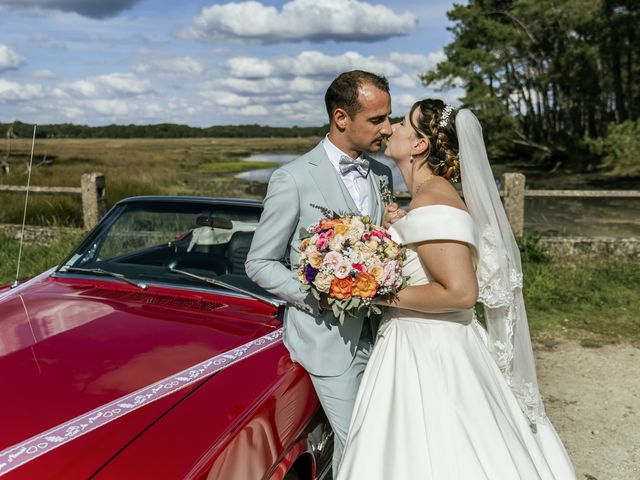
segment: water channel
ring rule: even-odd
[[[537,232],[543,235],[578,236],[640,237],[640,198],[582,198],[534,197],[525,200],[525,232]],[[259,154],[248,157],[245,161],[288,163],[300,155],[294,154],[273,153],[275,154]],[[254,169],[235,176],[242,179],[267,184],[275,168]],[[407,191],[399,171],[392,160],[381,154],[373,155],[393,170],[395,192]]]

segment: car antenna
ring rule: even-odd
[[[22,251],[24,240],[24,234],[25,228],[27,207],[32,169],[34,150],[36,134],[37,125],[34,125],[32,144],[29,164],[28,169],[28,173],[27,186],[25,200],[21,233],[19,247],[16,276],[15,281],[12,283],[11,288],[15,288],[20,284],[19,280],[20,267]]]

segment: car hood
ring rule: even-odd
[[[0,375],[4,386],[0,399],[0,411],[4,412],[0,451],[218,354],[224,353],[279,328],[275,308],[254,300],[231,294],[179,290],[151,286],[146,290],[113,281],[59,278],[42,275],[11,291],[0,293]],[[112,440],[101,440],[101,455],[93,454],[97,463],[106,461],[148,425],[196,388],[196,383],[103,428],[104,432],[111,432]],[[73,440],[75,450],[83,439]],[[93,440],[99,434],[91,432]]]

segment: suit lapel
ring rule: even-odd
[[[310,173],[318,187],[325,201],[325,206],[336,213],[340,212],[345,213],[354,212],[358,212],[356,205],[336,170],[329,160],[321,143],[312,151],[313,154],[309,161],[310,167]]]
[[[372,167],[369,172],[368,177],[369,184],[370,188],[369,199],[369,214],[371,219],[373,223],[380,224],[382,212],[380,187],[379,184],[380,180],[379,176],[374,172]]]

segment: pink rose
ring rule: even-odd
[[[326,254],[324,258],[324,267],[328,268],[333,269],[339,264],[343,261],[343,257],[340,253],[333,251],[331,251]]]
[[[397,277],[396,273],[397,263],[396,261],[388,261],[383,263],[383,273],[380,280],[380,284],[384,286],[392,286],[395,284]]]

